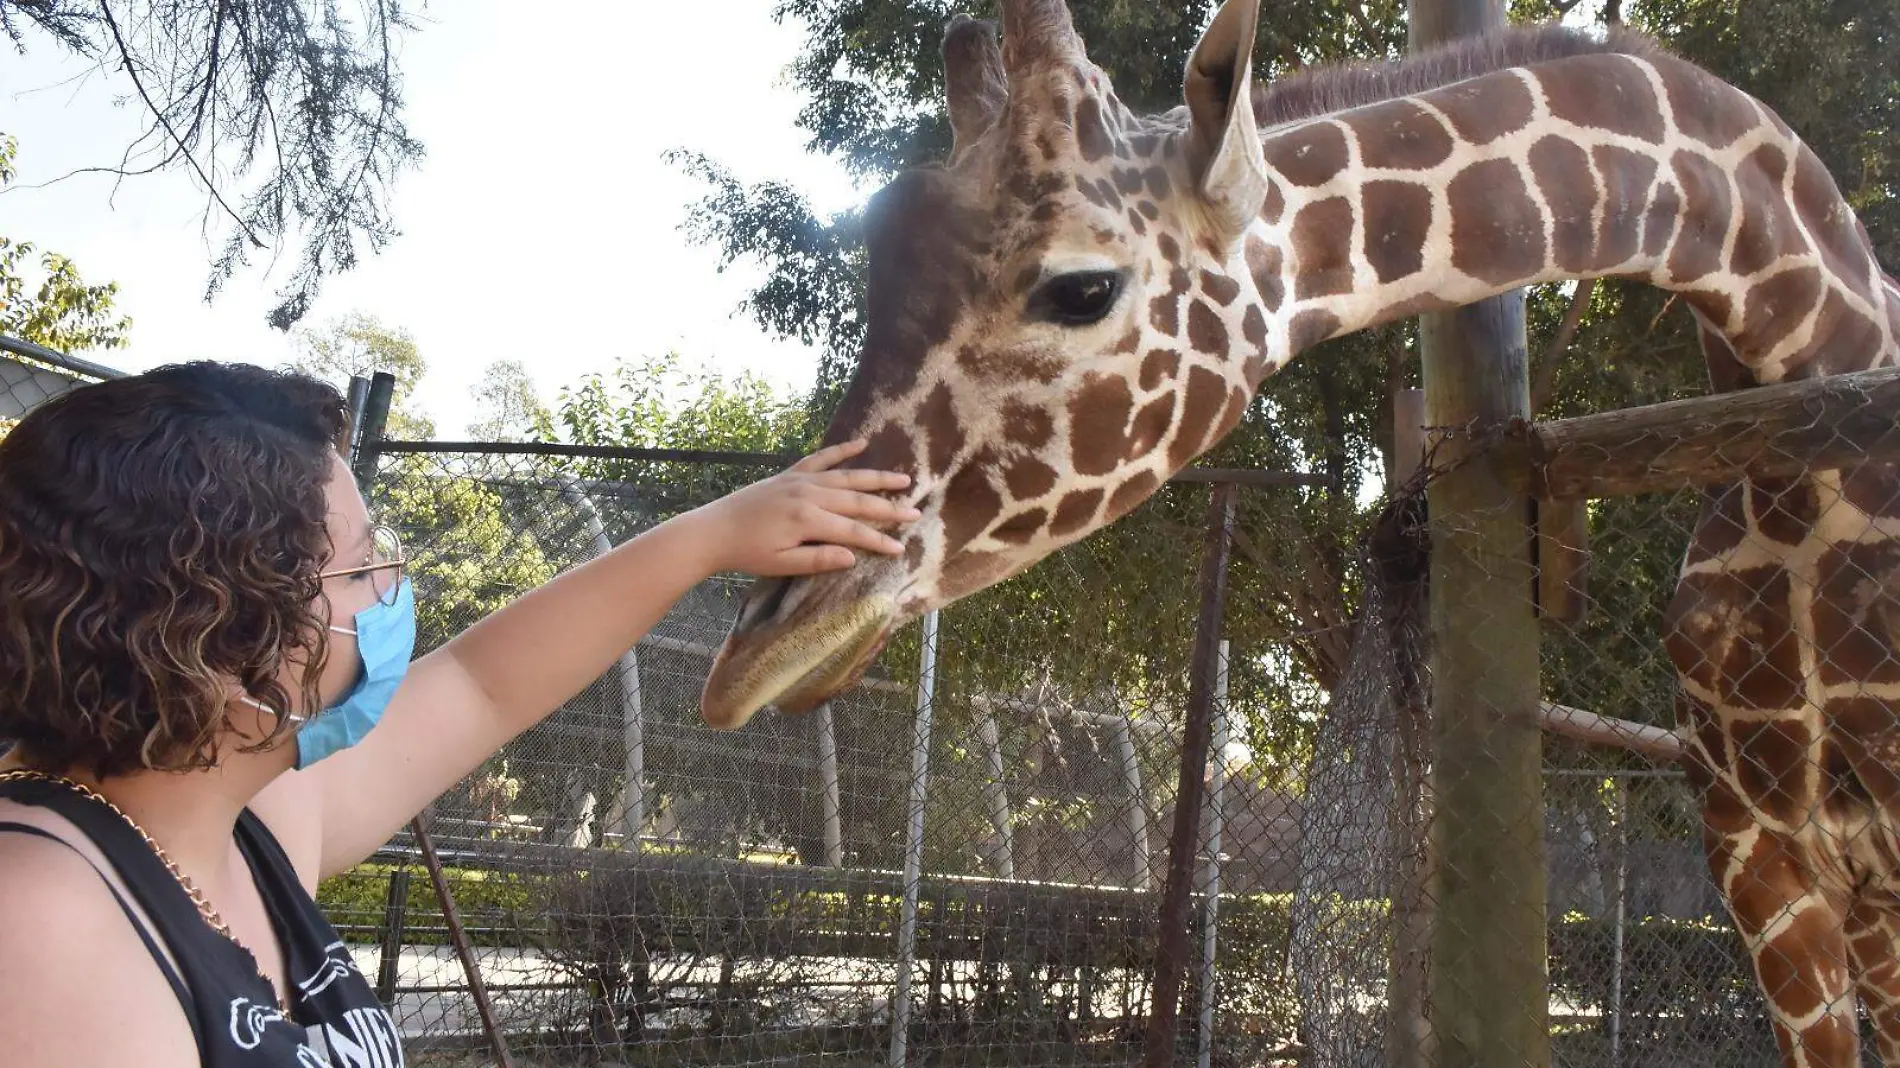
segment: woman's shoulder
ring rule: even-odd
[[[169,984],[103,880],[87,859],[67,846],[26,832],[0,832],[0,1034],[7,1034],[9,1068],[80,1064],[131,1063],[181,1068],[196,1064],[198,1054],[190,1027]],[[16,807],[0,801],[0,821],[42,826],[42,821],[17,818]]]

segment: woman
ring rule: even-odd
[[[194,363],[80,389],[32,411],[0,445],[0,738],[17,744],[0,762],[0,1045],[8,1068],[401,1065],[394,1027],[312,899],[319,880],[360,863],[433,799],[602,673],[696,583],[721,570],[783,575],[849,567],[857,551],[899,553],[888,531],[918,516],[887,496],[909,485],[903,474],[837,468],[863,445],[829,447],[784,472],[672,520],[530,593],[411,665],[415,608],[397,543],[371,519],[337,448],[347,437],[344,405],[335,390],[305,377],[247,366]]]

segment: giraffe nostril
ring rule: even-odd
[[[755,582],[744,597],[734,628],[735,634],[745,634],[772,622],[779,614],[796,580],[791,578],[764,578]]]

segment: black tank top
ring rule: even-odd
[[[173,989],[191,1025],[203,1068],[402,1068],[404,1062],[397,1030],[341,939],[298,880],[289,859],[262,821],[246,808],[239,817],[234,836],[258,888],[286,958],[291,1018],[285,1018],[251,954],[207,925],[192,900],[139,835],[111,809],[57,783],[29,780],[0,783],[0,797],[52,810],[72,822],[100,848],[144,910],[177,965],[176,971],[116,889],[111,890]],[[0,821],[0,832],[21,832],[68,843],[33,826]]]

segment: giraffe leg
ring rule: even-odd
[[[1729,908],[1751,956],[1781,1050],[1789,1068],[1859,1068],[1857,1009],[1846,928],[1846,909],[1836,899],[1817,888],[1790,841],[1762,827],[1751,826],[1737,833],[1713,838],[1709,857],[1714,874],[1726,889]]]
[[[1900,908],[1876,906],[1863,899],[1856,904],[1847,917],[1846,933],[1855,970],[1861,1003],[1867,1007],[1875,1027],[1879,1053],[1886,1068],[1900,1068],[1900,955]]]

